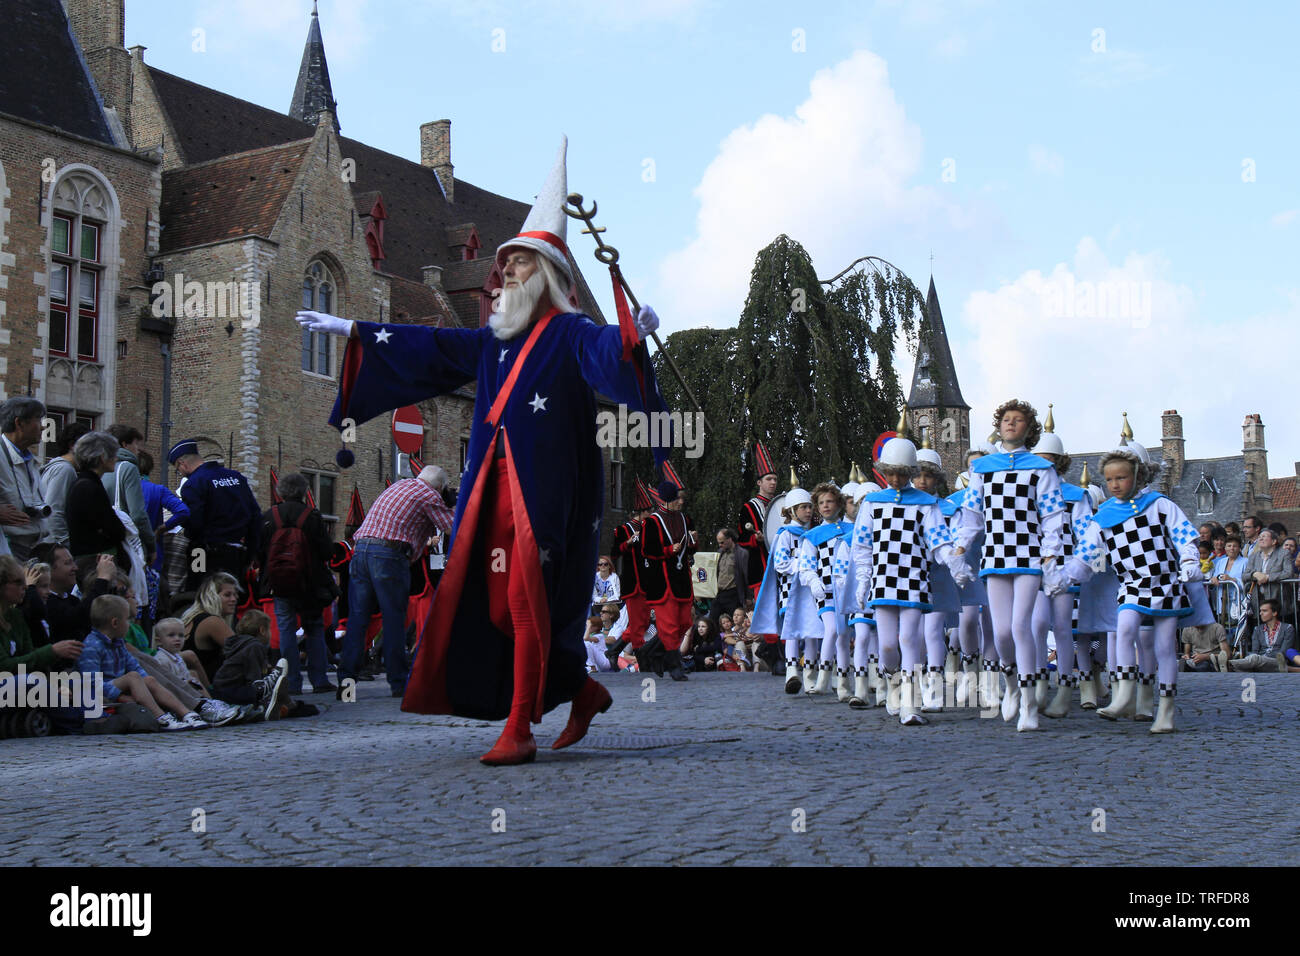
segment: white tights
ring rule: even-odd
[[[870,660],[876,653],[878,640],[875,628],[866,622],[859,621],[854,624],[854,633],[853,662],[856,672],[865,676]]]
[[[1177,629],[1178,619],[1174,617],[1154,617],[1154,627],[1139,627],[1141,614],[1132,608],[1119,611],[1117,623],[1117,650],[1121,663],[1132,667],[1135,642],[1139,673],[1146,675],[1158,674],[1158,683],[1172,687],[1176,684],[1178,668],[1177,655]]]
[[[1050,627],[1055,636],[1057,672],[1060,678],[1069,677],[1075,670],[1075,652],[1072,622],[1074,596],[1067,591],[1050,598],[1041,590],[1035,604],[1033,619],[1037,658],[1037,670],[1041,672],[1048,670],[1047,632]]]
[[[847,673],[850,657],[848,631],[839,626],[841,616],[832,612],[824,612],[821,616],[823,635],[821,643],[821,661],[824,665],[834,662],[838,673]]]
[[[985,580],[998,655],[1004,667],[1013,662],[1022,677],[1037,671],[1037,652],[1032,623],[1034,607],[1041,582],[1041,576],[1028,574],[989,574]]]
[[[925,645],[922,629],[922,611],[917,608],[890,606],[875,607],[881,667],[887,674],[900,670],[915,673],[921,660]]]
[[[924,621],[923,626],[927,660],[930,669],[943,669],[947,653],[947,643],[943,612],[935,611],[924,614]]]

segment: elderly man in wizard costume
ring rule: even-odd
[[[345,419],[363,422],[385,411],[443,394],[475,380],[477,384],[472,432],[453,532],[453,545],[420,640],[402,706],[405,711],[508,721],[496,745],[479,759],[495,766],[533,761],[537,750],[530,724],[561,703],[572,701],[570,718],[553,749],[569,746],[584,737],[593,716],[610,708],[610,692],[586,674],[583,632],[597,556],[603,503],[603,463],[596,441],[596,392],[645,412],[667,411],[640,341],[659,324],[649,307],[613,326],[602,327],[572,309],[566,293],[575,281],[566,242],[565,141],[546,184],[518,234],[496,251],[504,282],[487,328],[467,330],[353,322],[309,311],[297,314],[303,328],[349,336],[332,424],[340,429]]]

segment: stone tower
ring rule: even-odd
[[[332,122],[336,135],[340,130],[337,115],[337,104],[333,96],[319,22],[318,12],[314,3],[308,35],[289,112],[293,118],[316,125],[322,112],[332,113]]]
[[[961,394],[934,282],[931,276],[925,308],[931,325],[931,335],[920,342],[907,407],[909,434],[919,445],[923,435],[928,434],[931,446],[939,455],[950,482],[963,469],[965,452],[970,444],[969,406],[965,402]]]
[[[1244,509],[1246,514],[1272,509],[1272,499],[1268,480],[1267,457],[1264,435],[1264,427],[1259,414],[1248,414],[1243,423],[1243,456],[1247,478]]]

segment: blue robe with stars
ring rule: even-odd
[[[408,712],[450,714],[488,720],[508,717],[513,694],[513,636],[498,629],[490,620],[481,517],[490,520],[484,495],[496,458],[506,458],[516,535],[521,551],[536,558],[518,562],[509,573],[522,576],[532,616],[543,638],[542,667],[533,718],[573,698],[586,680],[583,634],[600,538],[604,482],[603,461],[596,440],[597,392],[636,411],[667,411],[652,372],[622,360],[623,345],[618,325],[599,327],[586,315],[553,312],[507,342],[496,338],[489,326],[474,330],[356,322],[360,338],[349,340],[331,424],[341,428],[346,418],[361,423],[389,410],[438,396],[475,381],[476,395],[468,451],[454,519],[452,548],[417,647],[402,709]],[[487,419],[533,329],[545,320],[504,404],[497,426]]]

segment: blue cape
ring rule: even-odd
[[[987,474],[999,471],[1030,469],[1045,469],[1054,467],[1049,461],[1029,452],[1019,451],[1010,453],[997,453],[983,456],[975,460],[971,466],[971,471],[976,473]]]
[[[1109,498],[1102,503],[1091,519],[1103,528],[1110,528],[1118,525],[1138,514],[1145,512],[1153,503],[1164,496],[1158,492],[1149,491],[1133,499]]]

